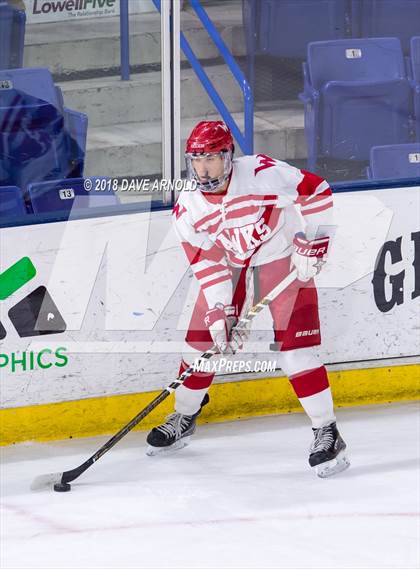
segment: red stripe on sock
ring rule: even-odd
[[[208,388],[211,384],[216,373],[194,372],[193,374],[184,381],[183,385],[189,389],[196,390]],[[185,361],[181,361],[179,375],[185,371],[189,366]]]
[[[321,367],[301,372],[290,377],[289,379],[298,398],[308,397],[309,396],[314,395],[328,388],[329,384],[327,372],[325,366],[321,366]]]

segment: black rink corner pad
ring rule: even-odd
[[[6,331],[4,327],[0,321],[0,340],[3,340],[6,336]]]
[[[12,323],[20,337],[26,337],[61,333],[66,330],[66,324],[58,309],[48,291],[44,286],[40,286],[23,299],[9,310],[8,314]]]

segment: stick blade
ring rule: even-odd
[[[54,473],[37,476],[32,482],[30,488],[33,491],[37,491],[44,490],[48,488],[52,488],[54,484],[62,481],[63,472],[59,473]]]

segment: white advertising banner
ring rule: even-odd
[[[12,407],[158,389],[163,387],[177,374],[185,333],[199,289],[171,226],[170,211],[140,213],[0,229],[0,351],[1,407]],[[420,243],[420,210],[419,187],[339,193],[335,195],[335,235],[328,262],[317,279],[323,340],[318,354],[325,363],[334,363],[416,355],[419,351]],[[257,318],[245,354],[237,354],[235,358],[275,359],[276,353],[268,350],[273,338],[272,324],[268,309]],[[221,375],[217,381],[229,380]]]
[[[26,8],[27,24],[70,21],[85,19],[94,19],[113,16],[118,16],[120,12],[120,0],[24,0]],[[147,12],[154,12],[156,10],[151,0],[129,0],[129,10],[130,14],[137,14]]]

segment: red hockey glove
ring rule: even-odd
[[[244,330],[238,331],[232,329],[238,321],[235,307],[231,305],[225,305],[217,303],[214,308],[207,311],[204,321],[211,335],[213,341],[220,353],[234,354],[237,350],[241,349],[248,332]]]
[[[297,234],[293,241],[293,250],[291,258],[291,262],[297,271],[297,277],[300,281],[307,282],[318,274],[326,261],[326,256],[328,249],[329,241],[329,237],[323,237],[309,242],[302,234]]]

